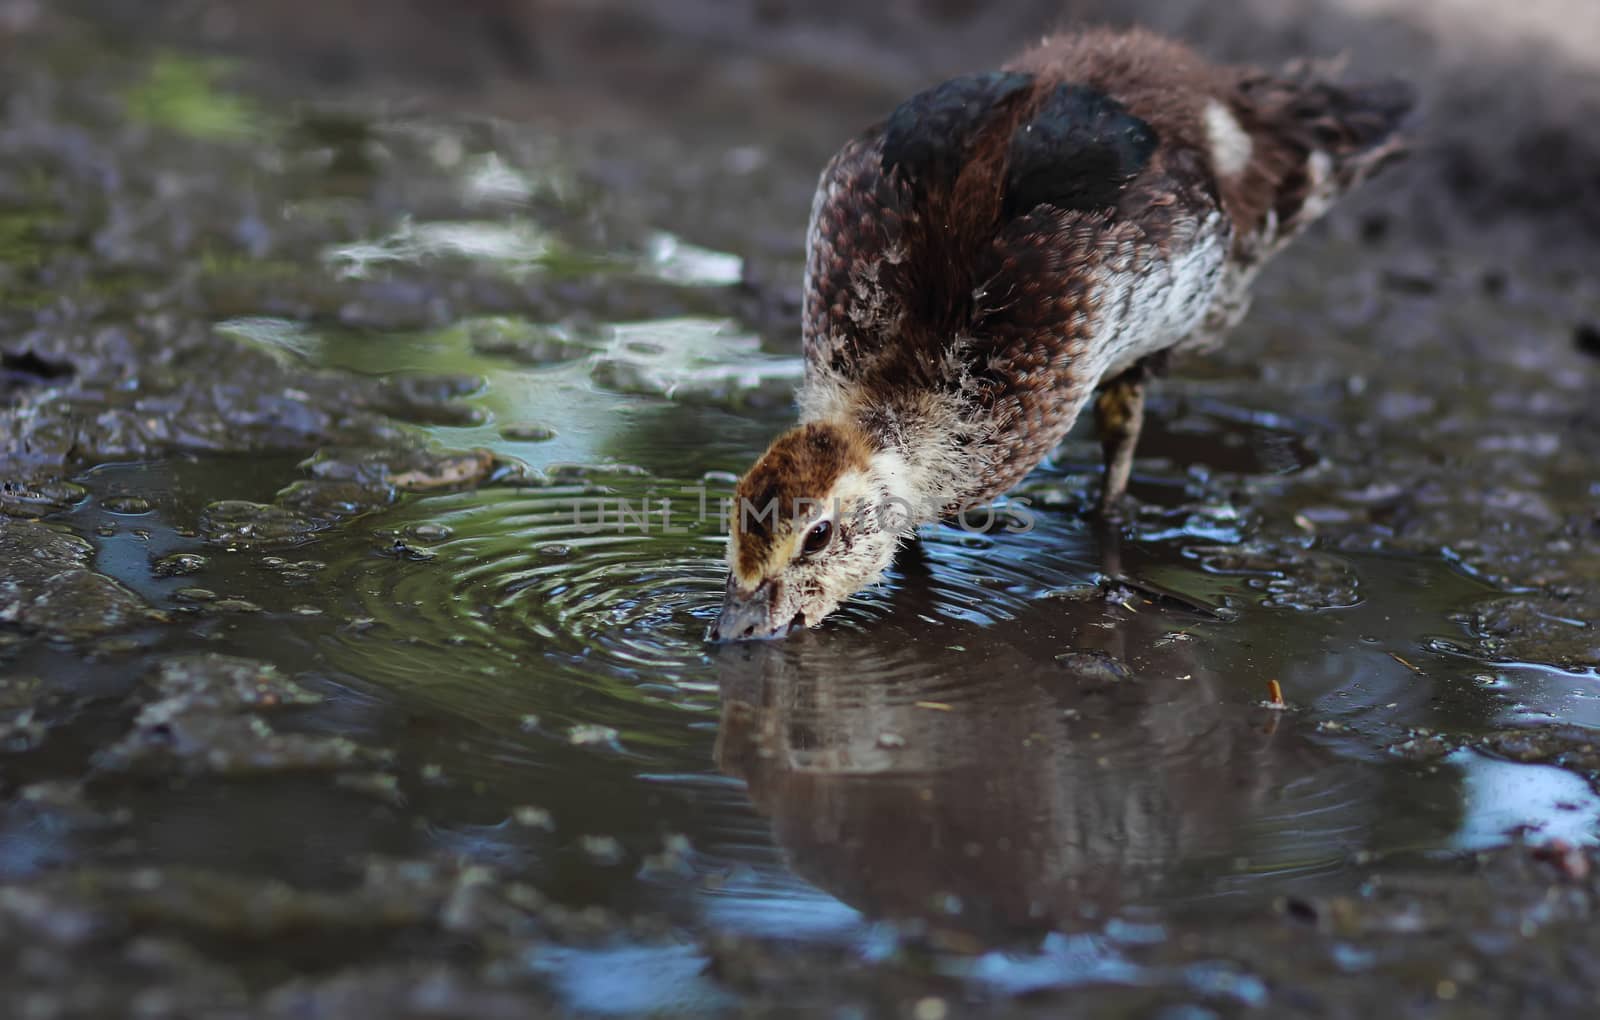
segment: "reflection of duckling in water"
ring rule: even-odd
[[[1169,352],[1211,346],[1245,313],[1250,285],[1263,262],[1401,148],[1393,133],[1411,98],[1396,84],[1339,86],[1302,67],[1276,75],[1209,65],[1185,48],[1149,34],[1101,31],[1050,38],[999,72],[963,76],[921,93],[842,148],[823,173],[810,218],[803,325],[807,373],[799,395],[802,425],[778,438],[740,483],[729,546],[730,576],[714,639],[770,638],[818,621],[881,575],[914,527],[989,501],[1012,487],[1061,440],[1092,396],[1107,461],[1103,508],[1113,510],[1125,490],[1141,425],[1145,377]]]
[[[724,648],[716,657],[724,699],[717,754],[720,769],[744,780],[796,873],[873,918],[923,922],[955,946],[1093,924],[1123,905],[1211,889],[1239,855],[1299,867],[1340,858],[1348,833],[1362,829],[1363,802],[1332,813],[1319,798],[1317,824],[1272,825],[1279,790],[1315,774],[1337,787],[1345,780],[1291,723],[1273,733],[1266,713],[1227,700],[1220,677],[1197,664],[1187,642],[1160,640],[1188,620],[1151,608],[1107,628],[1104,608],[1092,602],[1068,602],[1029,622],[1027,643],[1005,640],[991,629],[939,626],[939,644],[960,643],[965,653],[941,658],[937,677],[917,660],[918,608],[899,611],[868,634],[811,635],[805,641]],[[1062,633],[1079,635],[1079,649],[1061,657]]]

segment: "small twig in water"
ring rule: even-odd
[[[1268,698],[1266,703],[1269,708],[1282,711],[1288,707],[1284,699],[1280,683],[1275,679],[1268,679]]]
[[[1418,667],[1396,653],[1389,652],[1390,657],[1414,673],[1421,675],[1422,670]]]

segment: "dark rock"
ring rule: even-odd
[[[136,595],[112,579],[88,569],[94,554],[88,542],[44,524],[0,516],[0,562],[6,565],[0,577],[0,622],[64,638],[77,639],[95,637],[161,618]]]

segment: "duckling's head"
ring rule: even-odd
[[[780,436],[738,484],[732,509],[728,553],[730,572],[720,616],[708,634],[713,642],[781,637],[800,627],[816,625],[846,598],[880,578],[893,559],[899,540],[917,523],[911,506],[895,495],[894,456],[874,448],[860,428],[849,424],[807,423]]]

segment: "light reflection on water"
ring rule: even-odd
[[[420,331],[373,334],[252,316],[222,324],[233,335],[319,367],[375,375],[444,373],[483,380],[469,423],[416,426],[428,438],[527,462],[536,484],[420,498],[322,537],[306,551],[327,563],[311,590],[276,591],[250,556],[217,559],[205,583],[258,601],[266,612],[231,625],[236,649],[265,649],[288,670],[311,670],[349,693],[309,728],[381,733],[432,779],[405,791],[418,824],[404,836],[453,855],[512,868],[564,903],[657,908],[687,927],[833,945],[864,960],[925,951],[938,971],[998,994],[1139,977],[1118,947],[1162,937],[1161,913],[1249,893],[1336,888],[1360,854],[1474,850],[1529,826],[1541,836],[1593,841],[1600,801],[1569,773],[1463,753],[1433,764],[1402,761],[1383,749],[1415,727],[1467,732],[1586,699],[1573,721],[1593,723],[1592,701],[1563,677],[1514,666],[1490,668],[1433,641],[1478,586],[1439,563],[1333,554],[1291,543],[1243,545],[1253,526],[1235,506],[1185,503],[1189,472],[1217,471],[1264,483],[1316,465],[1294,424],[1202,398],[1152,418],[1135,490],[1180,508],[1143,517],[1123,548],[1078,521],[1073,442],[1025,487],[1039,526],[1025,536],[929,527],[880,587],[853,601],[822,628],[779,644],[710,648],[701,640],[722,592],[722,538],[715,503],[782,420],[799,361],[693,306],[674,317],[545,323],[508,315]],[[456,260],[515,275],[579,270],[668,284],[687,293],[740,280],[739,259],[649,232],[632,253],[575,256],[529,218],[416,222],[330,256],[356,274]],[[529,967],[551,975],[573,1008],[598,1013],[667,1007],[704,1012],[725,1002],[695,950],[631,945],[544,951]],[[196,548],[167,522],[177,504],[158,500],[143,540],[119,531],[100,543],[98,567],[166,606],[180,581],[151,581],[147,554]],[[455,153],[472,202],[526,207],[541,189],[504,163]],[[101,468],[84,480],[97,495],[162,483],[164,468]],[[678,500],[672,532],[636,519],[596,529],[596,508],[656,505]],[[1183,979],[1249,1005],[1261,990],[1227,971],[1198,969]],[[114,518],[89,504],[70,518],[85,533]],[[1269,679],[1281,682],[1290,710],[1262,706]],[[396,537],[427,551],[426,562],[393,555]],[[282,626],[294,606],[310,602],[323,613]]]
[[[1453,839],[1453,846],[1474,851],[1504,844],[1508,834],[1520,833],[1541,841],[1558,839],[1575,844],[1600,843],[1600,799],[1580,777],[1559,768],[1496,760],[1468,749],[1451,754],[1449,762],[1461,770],[1465,810],[1462,824]]]
[[[717,521],[684,521],[684,533],[592,531],[580,510],[597,492],[619,500],[704,484],[714,498],[727,482],[663,478],[641,471],[416,499],[309,549],[326,562],[317,593],[264,591],[247,556],[221,561],[236,582],[207,581],[260,601],[267,613],[238,623],[238,643],[273,642],[281,660],[359,685],[370,711],[410,719],[398,745],[474,793],[412,791],[433,845],[516,868],[560,900],[659,907],[686,926],[835,944],[865,959],[924,945],[949,974],[1004,994],[1078,982],[1135,979],[1116,947],[1138,934],[1124,921],[1240,893],[1337,887],[1357,853],[1453,851],[1497,844],[1527,826],[1539,836],[1592,841],[1600,804],[1570,773],[1465,754],[1430,765],[1399,761],[1382,750],[1413,726],[1466,730],[1490,724],[1527,693],[1512,679],[1485,687],[1484,664],[1427,649],[1474,583],[1420,561],[1345,559],[1360,596],[1354,607],[1314,612],[1267,608],[1247,577],[1204,570],[1181,537],[1117,549],[1117,570],[1157,586],[1103,598],[1094,587],[1109,554],[1104,539],[1063,513],[1042,511],[1033,534],[980,536],[934,527],[898,562],[887,584],[822,628],[781,643],[711,648],[701,642],[723,582]],[[692,953],[639,949],[639,989],[685,1002],[712,1001]],[[611,1000],[606,952],[552,960],[574,1005]],[[433,557],[425,563],[383,555],[388,534],[417,534],[426,523]],[[145,467],[100,469],[84,479],[98,493],[160,477]],[[144,566],[116,537],[101,546],[100,569],[135,580]],[[285,633],[273,616],[315,597],[329,610]],[[138,519],[166,549],[185,547],[156,511]],[[1262,707],[1268,677],[1282,682],[1290,712]],[[669,866],[648,863],[676,835],[691,849]],[[121,519],[87,505],[79,525]],[[139,590],[159,603],[171,592],[144,579]],[[515,823],[525,805],[549,826]]]
[[[540,714],[540,730],[557,736],[583,721],[613,726],[633,774],[694,804],[687,908],[695,923],[772,937],[832,940],[866,953],[885,919],[900,933],[963,954],[1001,943],[1011,955],[962,966],[985,972],[1014,959],[1017,982],[1086,980],[1107,970],[1064,959],[1050,932],[1096,931],[1131,906],[1191,903],[1256,887],[1311,888],[1337,879],[1358,852],[1482,846],[1561,810],[1565,835],[1594,830],[1595,801],[1525,796],[1539,769],[1518,765],[1463,759],[1426,767],[1389,760],[1380,747],[1412,725],[1432,723],[1449,660],[1424,658],[1415,645],[1468,589],[1453,575],[1411,563],[1352,560],[1365,597],[1357,608],[1310,614],[1252,607],[1261,594],[1153,545],[1123,550],[1123,568],[1203,604],[1234,603],[1236,623],[1141,599],[1109,603],[1091,594],[1101,548],[1082,526],[1050,514],[1032,536],[980,538],[935,528],[898,565],[886,589],[849,607],[829,626],[780,643],[710,649],[700,642],[721,590],[720,537],[712,527],[688,534],[582,535],[572,521],[583,491],[561,486],[438,497],[416,503],[385,522],[434,521],[453,530],[427,565],[363,555],[334,565],[376,624],[324,648],[337,667],[486,721]],[[1279,678],[1294,709],[1284,714],[1261,707],[1267,677]],[[703,779],[696,758],[744,784],[750,801]],[[610,493],[636,499],[661,479],[611,478]],[[1375,593],[1410,599],[1414,611],[1397,620]],[[1396,660],[1396,649],[1429,667],[1425,678]],[[695,723],[710,710],[719,718],[714,732]]]
[[[1464,754],[1431,765],[1396,760],[1382,749],[1417,726],[1466,732],[1545,710],[1592,722],[1577,678],[1513,666],[1490,667],[1435,641],[1478,585],[1438,563],[1239,544],[1249,526],[1227,505],[1148,517],[1120,549],[1076,519],[1055,468],[1030,483],[1037,528],[1024,536],[928,528],[879,588],[855,600],[824,627],[778,644],[711,649],[701,641],[723,587],[718,499],[778,421],[731,410],[725,400],[671,401],[707,362],[727,372],[789,372],[787,363],[713,320],[688,318],[580,333],[547,364],[523,364],[474,343],[474,324],[378,337],[257,319],[233,323],[234,331],[320,365],[367,373],[455,373],[481,377],[482,424],[418,427],[451,447],[484,446],[534,467],[538,484],[419,498],[325,537],[304,552],[328,563],[313,592],[265,592],[248,556],[215,563],[206,583],[262,603],[263,618],[239,621],[236,638],[361,689],[375,712],[406,720],[400,747],[474,793],[412,791],[433,846],[518,867],[559,900],[659,906],[686,926],[835,944],[865,958],[925,945],[952,976],[1005,993],[1086,981],[1134,979],[1113,935],[1120,918],[1254,892],[1337,886],[1359,853],[1468,850],[1505,841],[1516,829],[1592,841],[1600,805],[1569,773]],[[1217,470],[1271,474],[1304,462],[1284,421],[1252,422],[1207,404],[1151,436],[1149,464],[1192,462],[1199,447],[1221,449]],[[713,1002],[693,953],[632,948],[551,958],[573,1005],[599,1011],[620,1000],[609,975],[628,960],[639,990],[688,1004]],[[152,582],[141,556],[190,547],[164,521],[160,500],[138,543],[122,532],[101,541],[98,566],[163,604],[179,581]],[[594,525],[597,506],[660,504],[675,499],[674,528]],[[160,470],[103,467],[84,480],[99,494],[160,484]],[[665,870],[643,864],[680,834],[693,852]],[[549,440],[506,439],[504,425],[532,419],[554,427]],[[275,618],[310,600],[326,611],[284,633]],[[90,506],[74,516],[79,529],[128,521]],[[432,554],[425,563],[390,555],[397,535]],[[1262,708],[1268,679],[1280,681],[1291,711]],[[1182,490],[1159,471],[1140,480],[1148,496]],[[1108,600],[1096,586],[1108,570],[1134,584]],[[1206,429],[1245,437],[1211,444]]]
[[[530,969],[550,977],[570,1009],[590,1014],[625,1016],[654,1015],[708,1015],[737,1001],[706,974],[707,960],[688,946],[667,948],[633,947],[598,949],[541,948],[529,963]]]

